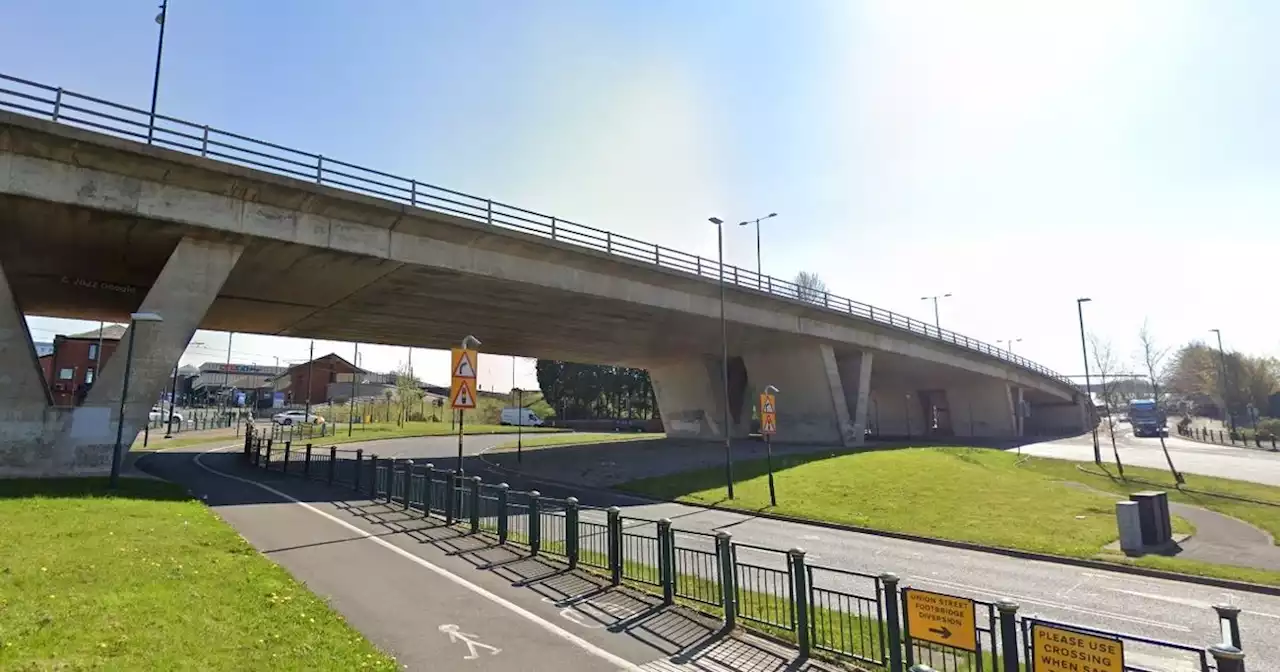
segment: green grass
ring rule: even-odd
[[[568,433],[526,438],[521,441],[524,449],[572,445],[586,445],[651,440],[664,438],[666,434],[656,433],[635,433],[631,432],[607,433],[583,433]],[[496,447],[494,452],[505,452],[514,450],[517,445],[517,441],[508,441]]]
[[[105,495],[105,479],[0,480],[0,516],[5,530],[0,536],[0,669],[9,670],[324,670],[395,669],[395,662],[372,646],[314,594],[248,545],[236,532],[174,484],[125,478],[117,495]]]
[[[1068,481],[1118,495],[1157,487],[1168,490],[1172,501],[1185,502],[1237,517],[1280,537],[1280,505],[1261,504],[1177,491],[1168,473],[1152,469],[1126,468],[1126,475],[1156,484],[1121,481],[1108,475],[1082,472],[1076,462],[1037,458],[1022,459],[1010,452],[972,448],[910,448],[819,456],[789,456],[775,459],[779,507],[770,507],[763,460],[736,464],[736,500],[725,500],[721,469],[715,468],[626,483],[621,489],[659,498],[762,511],[871,528],[1072,557],[1095,558],[1193,574],[1280,585],[1280,572],[1204,563],[1180,558],[1148,557],[1132,559],[1102,549],[1116,538],[1113,497],[1069,486]],[[1280,503],[1280,488],[1187,474],[1187,487]],[[1175,516],[1175,533],[1194,532],[1189,523]]]
[[[401,426],[394,422],[380,422],[382,423],[355,424],[348,436],[347,424],[330,424],[323,437],[318,435],[312,436],[296,429],[292,435],[295,442],[309,441],[318,445],[333,445],[357,442],[399,438],[456,435],[457,431],[456,427],[446,422],[439,423],[427,422],[409,422]],[[474,424],[464,423],[464,435],[485,434],[512,434],[516,432],[517,427],[492,424]],[[525,427],[523,433],[547,433],[562,432],[566,430],[551,428],[533,428]],[[291,435],[286,429],[281,440],[288,440]],[[266,428],[267,436],[271,435],[269,425],[258,425]]]
[[[232,443],[236,441],[243,441],[243,436],[237,437],[234,430],[225,430],[225,432],[214,434],[207,434],[203,436],[177,436],[167,440],[163,439],[163,433],[152,435],[144,447],[143,438],[141,434],[131,447],[130,451],[141,452],[151,452],[159,450],[209,443]]]

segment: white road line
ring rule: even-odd
[[[201,458],[206,454],[227,449],[223,447],[209,450],[192,458],[195,464],[209,473],[257,487],[284,499],[347,529],[353,533],[383,547],[527,620],[553,635],[627,672],[643,672],[641,667],[580,637],[486,589],[339,518],[267,485],[220,471],[205,464]]]
[[[1094,609],[1072,606],[1043,599],[1025,596],[952,582],[933,578],[921,579],[923,583],[933,583],[947,587],[960,589],[1001,598],[1011,599],[1024,603],[1036,604],[1078,613],[1097,616],[1144,625],[1159,627],[1182,632],[1191,633],[1191,629],[1184,626]]]

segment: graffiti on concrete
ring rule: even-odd
[[[705,411],[701,409],[673,412],[664,417],[664,424],[668,432],[677,435],[700,435],[710,430]]]

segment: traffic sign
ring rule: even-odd
[[[1034,665],[1037,672],[1064,672],[1074,670],[1088,670],[1092,672],[1121,672],[1125,670],[1123,641],[1117,638],[1083,633],[1034,621],[1031,628],[1032,636]]]
[[[776,396],[773,394],[767,392],[760,395],[760,412],[763,414],[772,414],[776,413]]]
[[[766,436],[776,434],[777,429],[776,422],[776,413],[763,413],[761,416],[760,428],[761,434]]]
[[[454,378],[451,385],[450,400],[451,409],[474,409],[476,406],[476,399],[474,389],[474,380],[466,378]]]
[[[477,376],[477,351],[473,349],[454,348],[451,352],[451,377],[455,379],[461,378],[470,379],[475,379]]]
[[[905,592],[908,630],[912,639],[925,641],[970,651],[977,651],[977,636],[975,622],[975,603],[971,599],[907,588]]]

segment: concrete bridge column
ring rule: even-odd
[[[782,441],[852,446],[857,444],[860,437],[850,416],[848,399],[836,355],[829,344],[817,344],[748,352],[743,357],[750,378],[752,393],[757,395],[768,384],[779,388],[777,416],[778,428],[775,440]]]
[[[22,464],[28,456],[15,450],[13,446],[36,445],[46,433],[46,423],[57,421],[48,387],[44,379],[24,317],[8,282],[4,269],[0,266],[0,475],[5,474],[12,466]]]
[[[1005,381],[995,379],[975,380],[966,384],[950,386],[946,392],[951,406],[952,427],[956,436],[993,437],[1010,437],[1019,436],[1019,423],[1016,412],[1016,400],[1020,399],[1021,392]]]
[[[724,424],[725,399],[720,357],[696,355],[688,358],[647,366],[664,429],[668,436],[676,438],[711,439],[723,439],[725,435]],[[745,400],[747,386],[746,373],[740,358],[729,358],[729,406],[732,437],[747,437],[750,427],[750,404]]]
[[[870,351],[836,352],[836,362],[853,430],[853,445],[864,445],[866,432],[871,422],[871,377],[874,360],[874,354]]]

